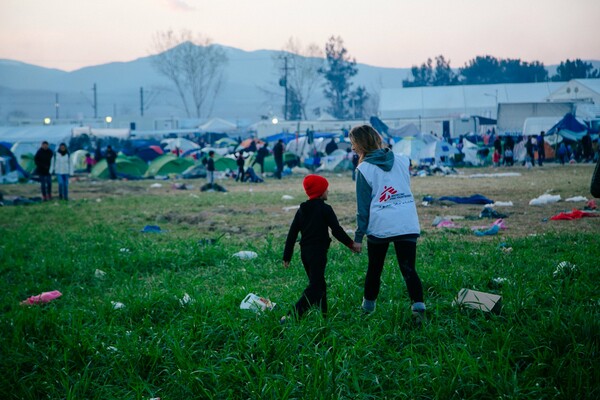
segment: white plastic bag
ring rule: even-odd
[[[253,259],[257,257],[258,256],[256,252],[250,251],[241,251],[234,254],[233,253],[233,257],[237,257],[241,259]]]
[[[240,309],[251,310],[255,312],[262,312],[266,310],[273,310],[276,304],[271,302],[269,299],[261,297],[253,293],[249,293],[242,301],[240,305]]]

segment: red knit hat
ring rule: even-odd
[[[318,198],[327,190],[329,184],[327,180],[323,177],[315,174],[310,174],[305,177],[303,181],[303,185],[304,189],[310,200]]]

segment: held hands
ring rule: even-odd
[[[351,249],[354,253],[361,253],[362,251],[362,243],[353,242]]]

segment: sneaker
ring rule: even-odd
[[[361,307],[363,312],[363,313],[368,314],[372,313],[375,311],[376,307],[376,300],[368,300],[364,298],[363,299]]]
[[[413,310],[412,313],[413,320],[416,326],[422,326],[426,321],[426,314],[425,310],[416,310],[418,311]]]

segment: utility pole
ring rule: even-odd
[[[97,86],[95,82],[93,85],[93,102],[94,114],[94,118],[96,119],[98,118],[97,114],[98,116],[97,110],[98,112],[97,95]]]
[[[59,100],[59,95],[57,92],[55,95],[55,120],[57,121],[59,118],[59,109],[60,105]]]
[[[282,87],[284,87],[285,91],[284,117],[284,120],[288,120],[289,106],[288,82],[288,73],[292,68],[288,67],[288,56],[286,55],[284,56],[283,57],[284,61],[284,65],[283,70],[284,74],[283,78],[280,79],[279,84]]]
[[[144,115],[144,92],[143,87],[140,87],[140,111],[142,118]]]

